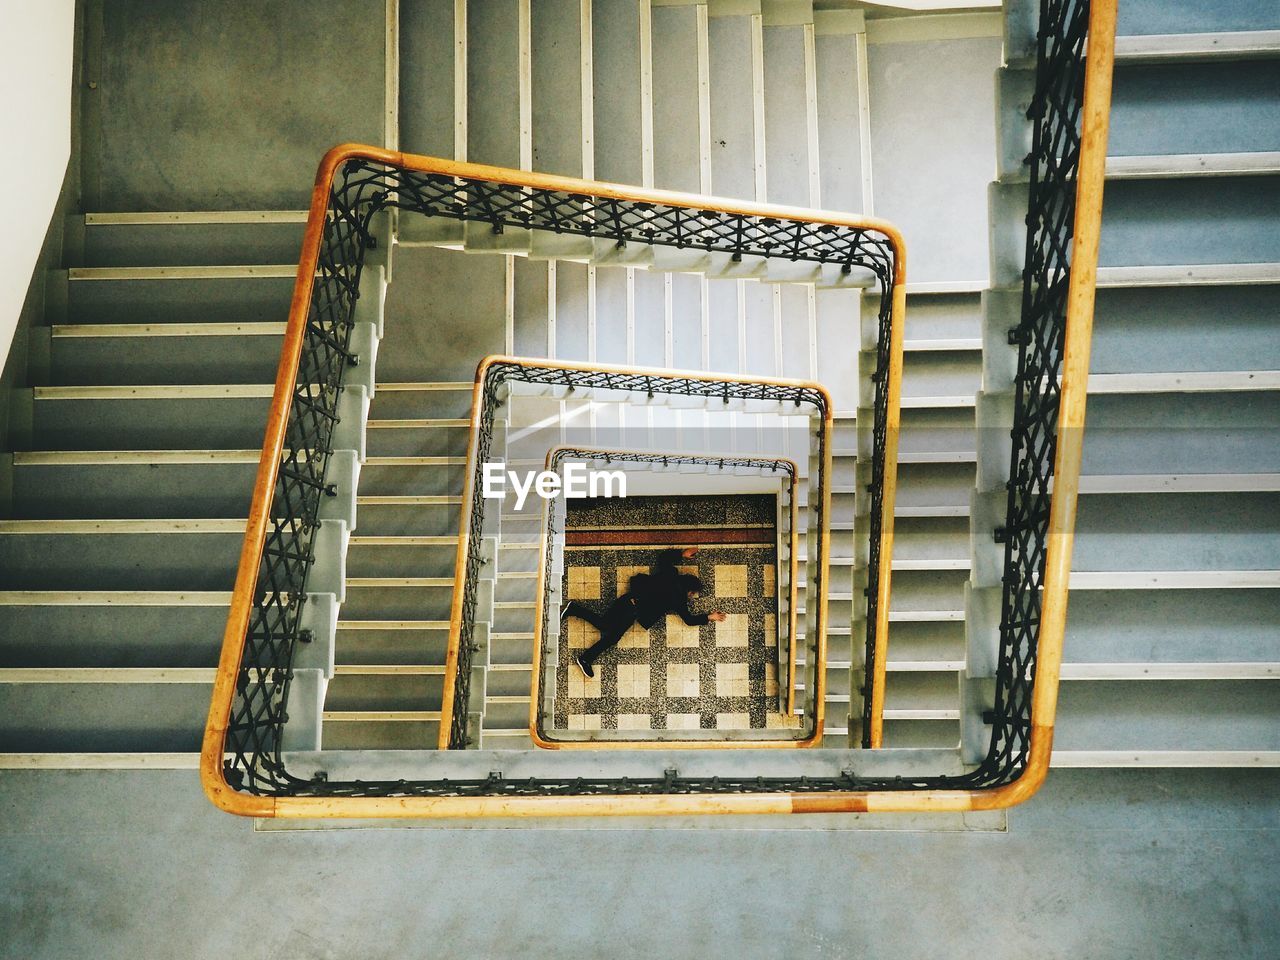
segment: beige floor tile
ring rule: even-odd
[[[618,664],[617,673],[618,697],[635,698],[648,698],[650,694],[650,666],[646,664]]]
[[[749,629],[748,614],[728,614],[725,620],[714,624],[716,642],[716,646],[747,647],[749,638]]]
[[[666,688],[668,697],[698,697],[700,692],[699,681],[699,665],[672,663],[667,668]]]
[[[718,663],[716,667],[716,695],[722,697],[744,697],[750,695],[748,665],[744,663]]]
[[[571,566],[568,570],[568,598],[583,600],[600,598],[600,568],[593,566]]]
[[[700,627],[687,625],[680,616],[675,614],[667,614],[666,619],[666,645],[671,648],[697,648],[700,644]]]
[[[719,597],[743,597],[748,595],[748,567],[744,564],[718,564],[714,570],[714,596]]]

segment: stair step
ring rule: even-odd
[[[1280,473],[1246,473],[1242,474],[1155,474],[1133,475],[1084,475],[1080,477],[1078,492],[1082,495],[1120,494],[1272,492],[1280,491]]]
[[[1214,681],[1280,679],[1280,663],[1270,662],[1190,662],[1180,663],[1158,662],[1124,663],[1090,663],[1066,662],[1061,665],[1060,678],[1065,681],[1199,680]]]
[[[244,520],[0,520],[0,574],[9,587],[19,589],[102,589],[199,590],[231,585],[234,580],[245,529]]]
[[[349,577],[346,582],[346,598],[341,609],[342,617],[354,620],[389,620],[444,619],[449,615],[454,582],[451,577]]]
[[[126,450],[102,451],[66,450],[20,451],[13,454],[13,515],[20,519],[53,519],[91,516],[104,518],[243,517],[248,507],[261,451],[254,449]]]
[[[1106,162],[1106,177],[1112,180],[1264,175],[1280,174],[1280,151],[1257,151],[1213,154],[1180,154],[1109,156]]]
[[[366,422],[368,454],[373,457],[440,456],[453,458],[466,456],[469,421],[465,419],[445,418],[377,420],[372,418]]]
[[[441,716],[438,711],[325,711],[322,715],[321,739],[323,750],[405,750],[436,750]]]
[[[410,535],[406,536],[351,536],[347,558],[347,574],[349,578],[394,577],[409,571],[417,575],[442,578],[453,576],[458,540],[456,535]]]
[[[1090,590],[1170,590],[1193,589],[1269,589],[1280,588],[1280,570],[1213,570],[1207,571],[1180,570],[1176,571],[1071,572],[1070,587],[1071,591]]]
[[[1120,266],[1100,266],[1097,272],[1097,282],[1100,289],[1115,288],[1222,285],[1272,284],[1280,283],[1280,263],[1230,263],[1218,264]]]
[[[326,714],[339,712],[438,711],[441,704],[444,679],[444,665],[345,665],[337,668],[326,689],[324,708]]]
[[[470,382],[450,381],[444,382],[377,382],[369,418],[376,420],[409,419],[469,419],[474,385]]]
[[[1078,680],[1061,685],[1054,743],[1068,750],[1280,750],[1280,701],[1272,678],[1260,680],[1144,680],[1139,683]]]
[[[84,215],[84,262],[90,266],[195,265],[251,263],[281,263],[297,257],[301,247],[307,210],[192,211],[107,213],[88,213]]]
[[[1280,30],[1248,31],[1153,35],[1117,36],[1115,43],[1115,60],[1120,65],[1217,60],[1246,60],[1280,58]]]
[[[273,387],[269,385],[236,384],[214,385],[196,384],[33,388],[35,437],[38,447],[63,450],[192,448],[247,448],[261,442]]]
[[[447,619],[427,620],[360,620],[339,618],[335,638],[335,662],[342,666],[351,665],[366,669],[376,665],[387,665],[398,669],[411,665],[435,666],[444,662],[447,650],[450,623]]]
[[[1179,393],[1263,391],[1280,390],[1280,371],[1259,370],[1249,371],[1103,374],[1091,374],[1088,379],[1088,392],[1093,394]]]
[[[156,671],[124,672],[115,678],[85,683],[82,679],[39,682],[6,679],[0,673],[0,750],[8,752],[46,752],[65,751],[88,752],[198,752],[202,740],[212,684],[212,671],[204,670],[194,679],[154,682],[150,678]]]
[[[260,383],[274,378],[284,323],[208,323],[130,324],[86,324],[54,325],[51,329],[50,381],[59,385],[111,384]]]
[[[251,264],[217,265],[200,264],[188,266],[163,265],[154,266],[73,267],[68,269],[68,280],[72,282],[197,280],[295,279],[298,264]]]

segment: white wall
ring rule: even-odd
[[[59,194],[70,154],[71,95],[75,0],[40,0],[37,4],[20,0],[0,0],[0,140],[6,144],[10,187],[6,191],[6,222],[0,233],[0,366],[8,351],[32,274]]]
[[[988,186],[996,174],[996,73],[1001,61],[1001,22],[999,14],[969,14],[868,21],[868,57],[875,214],[894,222],[903,232],[908,247],[908,282],[987,283],[989,276]]]

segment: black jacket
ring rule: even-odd
[[[692,614],[689,609],[687,591],[680,581],[680,573],[675,567],[682,558],[680,549],[668,549],[660,552],[652,573],[634,575],[629,582],[629,596],[634,600],[636,620],[646,629],[651,627],[668,612],[677,613],[687,625],[700,626],[710,621],[707,614]]]

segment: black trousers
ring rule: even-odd
[[[617,644],[623,635],[636,621],[636,607],[629,596],[623,596],[613,601],[603,614],[599,614],[579,601],[570,601],[564,615],[577,617],[589,623],[600,632],[599,640],[583,652],[582,659],[589,665],[594,664],[599,657]]]

